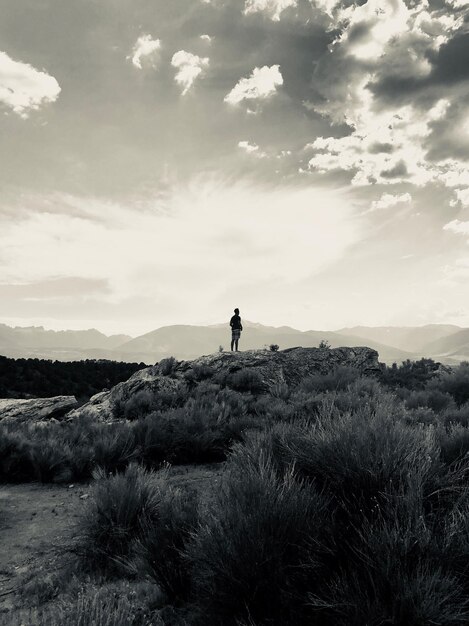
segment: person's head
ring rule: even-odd
[[[236,315],[239,315],[239,310],[240,309],[236,308],[235,307],[234,312]]]

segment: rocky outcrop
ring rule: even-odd
[[[67,419],[75,419],[86,414],[99,420],[110,421],[119,418],[116,409],[120,402],[125,402],[140,392],[147,391],[153,394],[175,394],[188,384],[193,385],[204,379],[213,379],[217,381],[228,378],[242,370],[256,371],[260,389],[267,393],[272,386],[282,383],[294,386],[300,383],[302,379],[314,374],[325,374],[340,366],[355,368],[364,375],[379,374],[381,368],[378,359],[378,353],[374,350],[364,347],[326,349],[297,347],[277,352],[261,350],[238,352],[223,352],[200,357],[192,361],[177,361],[173,359],[166,359],[155,365],[136,372],[128,381],[119,384],[109,391],[95,395],[88,403],[68,414]]]
[[[24,399],[0,399],[0,421],[23,422],[23,421],[34,422],[38,422],[54,418],[59,419],[79,404],[74,396],[58,396],[50,398]]]

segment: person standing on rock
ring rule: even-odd
[[[235,307],[234,311],[235,315],[233,315],[230,321],[230,325],[232,330],[231,349],[232,352],[235,346],[235,350],[238,351],[238,344],[241,333],[243,329],[241,321],[241,318],[239,314],[239,309]]]

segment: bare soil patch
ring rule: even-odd
[[[91,485],[82,484],[60,485],[46,485],[34,483],[0,485],[0,624],[8,624],[8,615],[28,603],[28,585],[35,589],[49,579],[66,572],[68,566],[75,557],[74,550],[78,537],[77,521],[84,506],[92,491]],[[208,485],[216,485],[223,470],[223,464],[215,464],[200,466],[177,466],[169,469],[169,481],[176,486],[188,486],[200,492],[205,491]],[[32,605],[34,600],[30,598]]]

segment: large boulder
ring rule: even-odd
[[[128,381],[120,383],[110,390],[93,396],[88,403],[68,413],[67,418],[73,420],[87,415],[101,421],[111,421],[122,418],[117,409],[120,403],[130,400],[140,392],[165,395],[177,394],[188,384],[193,385],[204,379],[229,380],[231,376],[242,370],[255,371],[260,390],[266,392],[272,387],[283,382],[293,387],[312,374],[325,374],[340,366],[355,368],[364,375],[379,375],[381,368],[376,350],[365,347],[347,347],[331,349],[297,347],[277,352],[266,350],[258,350],[239,352],[222,352],[200,357],[191,361],[177,361],[173,359],[166,359],[155,365],[136,372]]]
[[[24,399],[0,399],[0,421],[23,422],[39,422],[53,418],[59,419],[79,404],[74,396],[58,396],[50,398]]]

